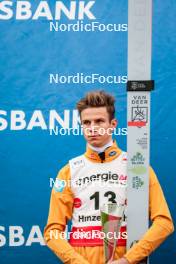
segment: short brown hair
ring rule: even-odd
[[[77,105],[76,105],[80,115],[81,117],[81,112],[85,109],[92,107],[106,107],[107,111],[109,115],[109,120],[111,121],[115,116],[115,108],[114,103],[115,105],[115,100],[114,96],[111,95],[102,90],[98,91],[92,91],[86,94],[85,97],[78,101]]]

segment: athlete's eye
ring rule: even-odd
[[[96,122],[98,124],[104,123],[105,122],[104,119],[97,119]]]
[[[90,125],[91,122],[88,120],[83,120],[82,123],[82,125]]]

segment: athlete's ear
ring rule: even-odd
[[[111,120],[111,125],[114,127],[112,128],[116,128],[118,124],[118,120],[115,118]]]

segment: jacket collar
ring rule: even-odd
[[[116,141],[114,141],[112,146],[111,146],[106,149],[105,150],[103,156],[104,156],[103,158],[105,159],[102,159],[101,153],[100,156],[96,151],[92,150],[87,144],[86,152],[84,154],[86,157],[87,158],[93,162],[100,163],[109,162],[117,158],[121,153],[122,152],[121,149],[120,150],[116,142]]]

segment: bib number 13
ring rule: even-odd
[[[104,195],[104,197],[107,197],[108,199],[108,201],[106,202],[117,203],[115,199],[116,199],[116,195],[115,193],[111,191],[107,191]],[[90,200],[96,199],[95,200],[95,210],[99,210],[99,202],[100,198],[99,200],[100,195],[99,192],[95,192],[91,197],[90,195]]]

